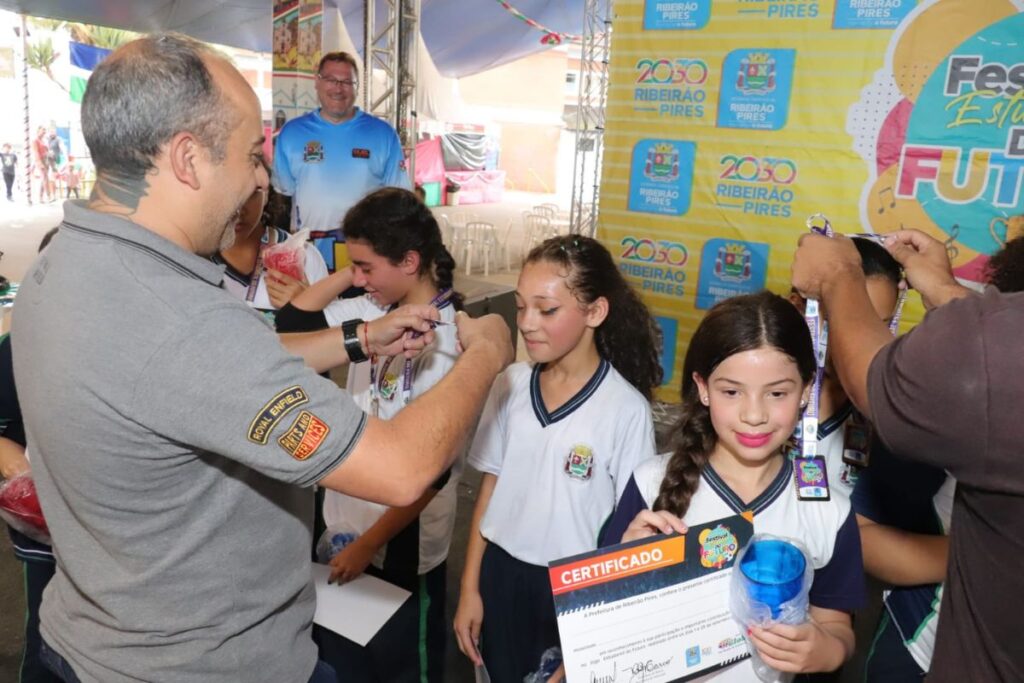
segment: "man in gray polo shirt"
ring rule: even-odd
[[[188,38],[166,35],[143,38],[118,49],[92,74],[82,107],[83,130],[98,172],[97,189],[87,203],[67,203],[61,233],[27,274],[12,324],[15,371],[37,486],[54,541],[59,566],[42,605],[43,656],[67,681],[265,681],[274,683],[320,681],[321,670],[310,634],[315,601],[308,568],[314,483],[390,505],[408,505],[447,468],[472,425],[494,377],[512,358],[510,335],[500,318],[458,319],[463,355],[446,378],[392,421],[381,421],[359,412],[350,397],[315,371],[374,354],[413,354],[430,340],[431,307],[406,307],[379,321],[279,339],[254,312],[220,288],[223,271],[206,258],[233,235],[234,216],[255,188],[269,183],[259,157],[263,139],[258,100],[230,63]],[[427,333],[411,340],[408,329]]]

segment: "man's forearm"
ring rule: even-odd
[[[878,351],[893,340],[889,330],[876,314],[868,297],[862,273],[838,273],[823,292],[823,300],[829,323],[829,350],[843,388],[854,404],[864,415],[869,415],[867,388],[868,369]]]
[[[475,345],[462,354],[448,373],[430,390],[413,401],[390,420],[370,419],[349,457],[319,482],[326,487],[351,495],[395,507],[411,505],[451,464],[461,451],[481,412],[491,385],[502,366],[502,359],[494,350]]]
[[[468,436],[475,426],[494,380],[501,368],[493,354],[484,349],[471,349],[462,354],[456,363],[440,382],[401,411],[391,421],[409,441],[413,450],[419,449],[427,468],[422,475],[421,485],[426,486],[434,482],[451,463],[464,446]]]
[[[969,296],[973,293],[970,289],[955,281],[931,288],[928,293],[922,292],[921,294],[923,302],[927,310],[944,305],[956,299],[963,298]]]
[[[317,372],[325,372],[331,369],[349,363],[349,358],[344,348],[343,335],[340,328],[330,328],[313,332],[291,333],[282,333],[278,335],[282,344],[289,352],[302,358],[308,366]],[[362,334],[362,325],[358,333]]]

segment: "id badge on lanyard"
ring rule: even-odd
[[[397,377],[389,376],[387,371],[395,357],[389,357],[384,361],[378,381],[377,359],[375,355],[370,358],[370,379],[371,407],[372,413],[375,417],[379,416],[380,399],[393,400],[397,387]],[[402,376],[402,394],[403,406],[408,404],[411,399],[414,375],[412,358],[404,361]],[[431,301],[429,305],[439,307],[443,307],[451,297],[453,290],[449,288],[438,293]],[[411,338],[417,338],[423,335],[418,332],[411,332]]]

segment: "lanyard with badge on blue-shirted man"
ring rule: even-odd
[[[810,501],[826,501],[830,499],[828,475],[824,456],[817,453],[817,437],[820,413],[820,401],[821,385],[824,374],[828,339],[828,323],[822,316],[819,301],[807,298],[804,317],[809,330],[815,354],[816,368],[809,399],[797,431],[799,449],[793,459],[798,499]],[[862,466],[867,465],[870,440],[870,425],[851,420],[851,427],[844,432],[844,460]],[[835,234],[828,219],[822,214],[814,214],[808,218],[806,223],[809,230],[830,238]],[[895,337],[907,293],[907,287],[904,279],[900,284],[896,307],[889,325],[890,331]],[[852,236],[877,240],[879,236],[872,234],[858,234]],[[846,448],[849,440],[850,449]]]

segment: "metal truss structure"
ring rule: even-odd
[[[383,4],[372,0],[365,0],[364,5],[364,65],[363,108],[366,112],[384,119],[394,126],[410,161],[409,173],[412,178],[415,145],[417,138],[415,99],[417,72],[417,50],[419,39],[420,0],[384,0]],[[376,10],[382,4],[385,11],[380,15]]]
[[[579,98],[576,123],[576,140],[570,224],[574,233],[593,237],[596,231],[599,201],[599,191],[607,94],[613,0],[584,0],[584,30],[582,39],[579,84]]]

